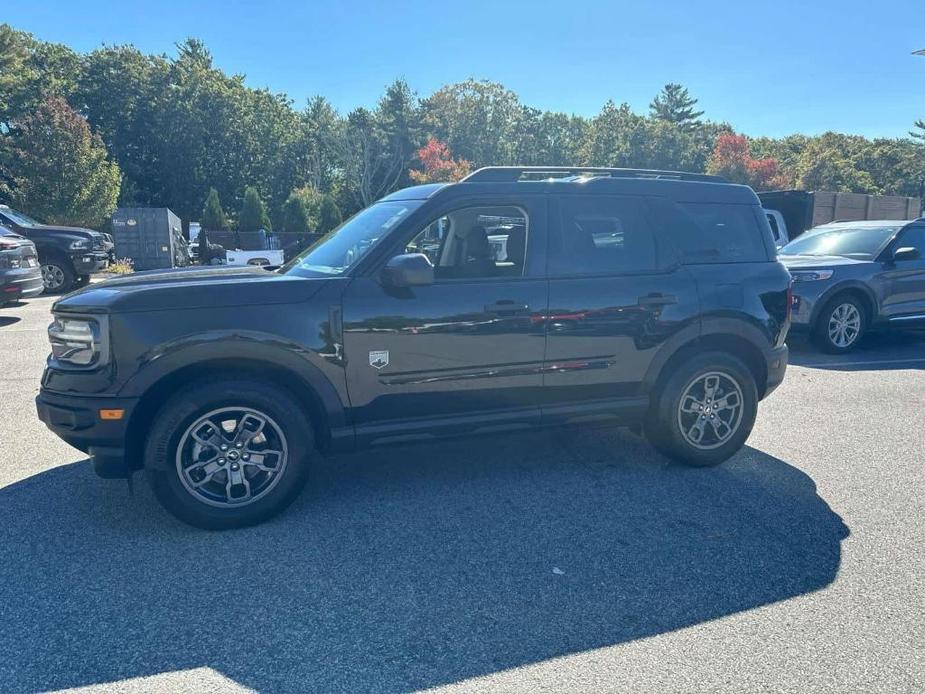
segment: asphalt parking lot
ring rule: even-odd
[[[33,402],[45,357],[50,298],[41,298],[0,311],[0,692],[19,692],[87,687],[94,691],[289,691],[714,692],[921,692],[925,685],[925,335],[875,336],[847,358],[819,355],[797,344],[785,384],[763,404],[749,446],[720,469],[692,470],[670,466],[637,437],[622,431],[547,432],[379,450],[319,461],[313,481],[289,511],[264,526],[212,534],[183,526],[159,509],[139,475],[133,498],[124,482],[97,479],[81,454],[55,438],[36,418]]]

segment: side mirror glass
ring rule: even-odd
[[[901,247],[894,250],[893,257],[894,261],[900,261],[917,260],[921,258],[920,252],[915,247]]]
[[[399,255],[390,259],[382,271],[381,277],[383,284],[393,287],[409,287],[430,285],[434,283],[434,267],[426,255],[417,253]]]

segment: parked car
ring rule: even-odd
[[[29,298],[41,294],[44,288],[36,247],[32,242],[4,226],[0,226],[0,306],[24,298]]]
[[[855,348],[869,329],[925,325],[925,217],[911,222],[888,220],[833,223],[817,227],[794,240],[781,250],[779,257],[793,275],[793,330],[810,334],[820,348],[830,353],[845,353]]]
[[[91,273],[105,269],[109,263],[113,245],[102,233],[82,228],[42,224],[24,214],[0,204],[0,223],[32,241],[37,249],[45,290],[49,293],[65,293],[79,284],[87,284]]]
[[[636,170],[490,167],[454,184],[427,184],[395,192],[355,215],[333,234],[275,272],[254,267],[194,268],[132,275],[93,285],[56,302],[49,334],[52,350],[37,399],[38,416],[61,438],[89,454],[99,475],[118,478],[144,466],[156,496],[169,511],[192,525],[217,529],[256,523],[286,508],[306,481],[312,451],[333,452],[393,442],[592,422],[638,427],[661,452],[688,465],[717,465],[741,449],[755,422],[757,403],[783,380],[787,362],[790,275],[776,257],[767,222],[754,191],[713,176]],[[510,218],[503,261],[493,257],[484,218]],[[419,251],[422,239],[441,238],[434,262]]]

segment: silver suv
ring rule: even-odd
[[[843,353],[855,348],[868,328],[925,326],[925,217],[912,221],[883,220],[878,221],[835,222],[814,228],[789,243],[778,252],[793,277],[792,332],[808,332],[820,348],[827,352]]]

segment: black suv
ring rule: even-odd
[[[37,248],[45,290],[49,293],[65,293],[77,285],[87,283],[91,273],[105,269],[113,258],[114,245],[110,235],[84,228],[42,224],[24,214],[0,204],[0,223],[32,241]]]
[[[758,401],[779,385],[786,369],[790,274],[776,258],[768,222],[752,189],[702,175],[639,170],[495,167],[478,170],[460,183],[422,185],[393,193],[359,213],[282,268],[198,268],[140,273],[94,285],[57,301],[49,334],[52,350],[37,401],[39,416],[61,438],[90,455],[100,476],[119,477],[143,467],[158,499],[180,519],[200,527],[223,528],[256,523],[291,503],[306,479],[311,454],[459,434],[486,434],[539,426],[600,422],[642,428],[658,450],[677,460],[697,466],[718,464],[741,449],[753,426]]]

